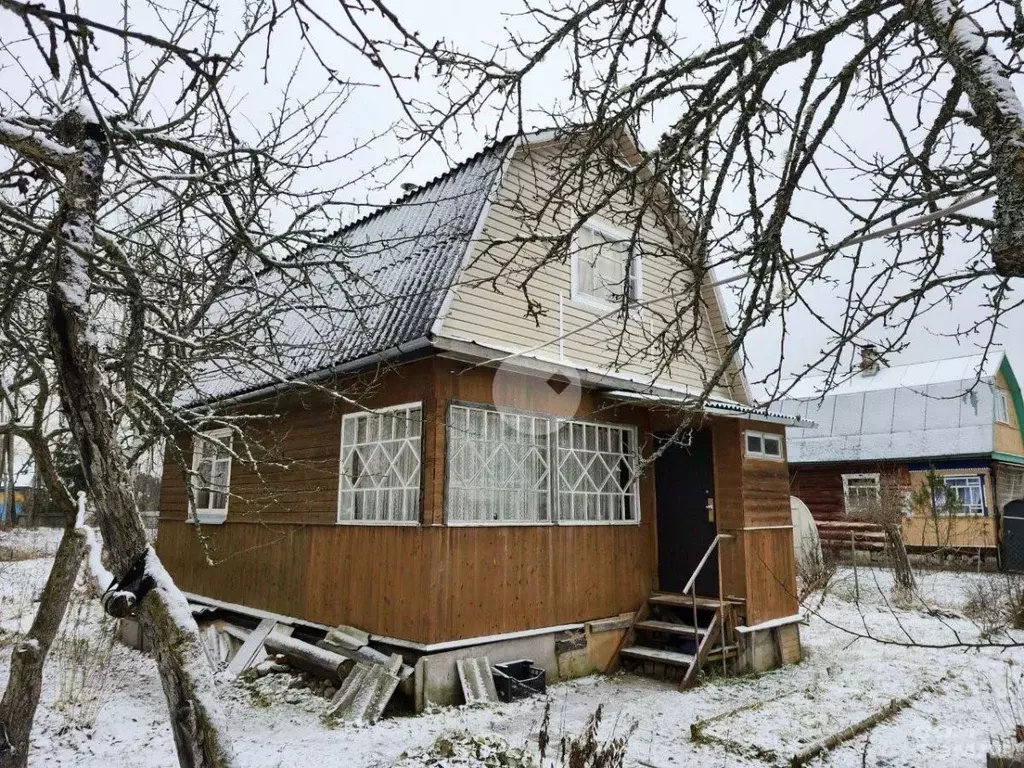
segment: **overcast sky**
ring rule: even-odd
[[[374,133],[383,135],[371,148],[332,172],[356,177],[364,167],[388,158],[397,161],[381,178],[383,187],[369,188],[362,184],[353,185],[351,201],[382,203],[401,194],[401,182],[424,182],[480,148],[494,128],[487,112],[459,121],[458,132],[446,136],[445,153],[436,147],[420,148],[402,140],[403,132],[390,127],[406,118],[381,73],[369,65],[364,58],[321,30],[311,29],[314,52],[340,74],[362,83],[329,134],[331,149],[338,152]],[[519,0],[468,1],[464,0],[389,0],[390,7],[427,42],[443,37],[464,50],[482,54],[508,41],[507,27],[524,28],[532,22],[521,17],[506,15],[523,10]],[[292,80],[294,98],[312,97],[332,88],[312,49],[300,39],[296,28],[283,26],[275,30],[268,67],[264,71],[262,56],[255,54],[234,81],[231,97],[238,114],[260,125],[296,65],[298,76]],[[908,362],[975,352],[975,344],[961,346],[947,335],[984,317],[979,291],[926,315],[911,334],[912,345],[897,362]],[[544,127],[547,122],[541,112],[555,111],[567,100],[566,61],[557,55],[527,83],[526,106],[538,111],[527,116],[527,127]],[[790,336],[784,365],[791,372],[808,363],[824,342],[825,330],[807,317],[792,314],[787,323]],[[880,115],[869,110],[847,115],[840,126],[844,139],[870,151],[873,141],[884,141],[878,129]],[[753,378],[778,363],[778,327],[763,329],[747,347]],[[1024,312],[1018,311],[997,334],[997,341],[1005,346],[1024,376]],[[682,45],[694,51],[707,42],[699,14],[686,10],[693,4],[680,0],[671,4],[688,36]],[[848,218],[808,200],[805,215],[828,228],[834,241],[840,240],[851,230]],[[648,146],[655,144],[661,128],[677,118],[668,104],[657,109],[641,132],[641,141]],[[405,93],[426,102],[439,102],[437,83],[426,70],[419,80],[404,81]],[[822,285],[809,297],[821,312],[835,311],[837,288]],[[221,21],[228,26],[241,14],[242,2],[221,1]],[[795,254],[815,249],[816,243],[797,234],[785,241]],[[396,70],[410,75],[411,65],[392,58]],[[842,281],[844,265],[838,264],[831,274]],[[8,86],[14,72],[0,72]],[[343,214],[348,218],[360,212],[355,208]],[[331,20],[344,28],[341,17]],[[148,22],[137,17],[136,27]],[[116,3],[107,12],[117,13]],[[403,162],[415,150],[412,161]],[[880,241],[872,247],[885,249]]]
[[[492,0],[488,2],[391,0],[391,7],[427,41],[442,36],[464,48],[480,53],[507,41],[507,26],[522,28],[526,20],[504,15],[522,8],[516,0]],[[953,305],[940,306],[921,319],[911,334],[911,347],[896,362],[910,362],[973,353],[981,340],[962,345],[948,335],[982,318],[986,312],[979,304],[983,293],[979,290],[958,299]],[[378,75],[355,56],[332,45],[330,51],[336,62],[350,61],[353,76],[381,86],[359,91],[359,127],[382,129],[389,120],[403,119],[397,103]],[[808,317],[794,314],[788,320],[790,339],[786,352],[786,366],[791,372],[806,364],[820,348],[826,332]],[[555,56],[545,71],[528,82],[527,104],[542,111],[554,110],[567,98],[564,61]],[[448,160],[436,148],[428,148],[418,154],[412,164],[386,189],[372,194],[376,200],[400,194],[400,181],[422,182],[445,170]],[[871,150],[873,141],[885,141],[884,133],[878,130],[880,115],[869,110],[846,116],[840,126],[845,139]],[[484,113],[473,126],[469,121],[460,122],[460,135],[449,137],[448,150],[455,161],[481,148],[488,131],[494,130]],[[754,377],[776,364],[778,357],[778,327],[770,327],[760,332],[747,349]],[[1024,313],[1018,310],[997,333],[997,342],[1003,344],[1024,376]],[[817,207],[806,214],[828,228],[834,241],[842,239],[852,228],[847,218]],[[656,142],[661,127],[675,120],[670,108],[662,108],[643,129],[641,139],[648,147]],[[684,11],[687,3],[673,3],[683,21],[689,20],[687,46],[698,49],[703,42],[699,33],[699,17]],[[827,313],[836,300],[836,288],[821,286],[814,298],[817,307]],[[428,102],[437,98],[436,84],[427,76],[410,91]],[[796,253],[812,250],[816,244],[797,235],[785,243]],[[376,151],[401,153],[410,148],[387,140]],[[539,113],[532,118],[535,127],[542,127],[545,119]],[[831,274],[843,280],[843,266],[838,264]],[[306,87],[317,88],[316,74],[312,74]],[[878,242],[872,247],[883,250],[885,243]],[[986,213],[985,206],[979,206],[975,212]],[[303,66],[310,65],[308,51]]]

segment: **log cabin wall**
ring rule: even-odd
[[[634,610],[651,591],[656,571],[653,470],[640,478],[640,524],[445,526],[444,521],[445,415],[449,400],[491,404],[495,399],[523,410],[547,413],[558,398],[546,381],[529,375],[504,375],[495,387],[493,371],[465,366],[440,358],[430,358],[345,384],[348,390],[356,382],[367,407],[423,401],[422,525],[336,525],[341,415],[355,407],[322,395],[291,395],[246,410],[285,414],[256,430],[272,461],[259,461],[258,470],[237,461],[232,468],[229,513],[225,524],[196,527],[186,521],[187,497],[182,474],[171,450],[165,463],[158,552],[185,591],[327,624],[348,623],[381,635],[428,643],[580,622]],[[647,411],[626,407],[613,408],[585,390],[577,413],[580,417],[637,425],[640,434],[647,433]],[[191,446],[182,442],[181,457],[190,462]]]

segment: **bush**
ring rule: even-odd
[[[999,579],[985,579],[974,582],[968,588],[966,593],[967,597],[963,607],[964,615],[978,623],[984,635],[990,635],[1007,628],[1024,629],[1024,577],[1017,574],[1005,574]]]

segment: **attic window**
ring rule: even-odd
[[[1010,424],[1008,400],[1006,392],[997,388],[995,391],[995,420],[1000,423],[1006,424]]]
[[[641,293],[641,256],[631,244],[631,235],[597,224],[589,223],[582,226],[577,234],[572,264],[572,299],[608,306],[619,305],[625,296],[629,302],[639,300]]]

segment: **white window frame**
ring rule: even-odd
[[[421,526],[422,514],[423,448],[423,409],[422,402],[418,401],[383,407],[352,412],[343,415],[340,427],[340,445],[339,454],[338,493],[336,511],[336,525],[397,526]],[[419,409],[420,428],[415,443],[417,466],[416,476],[417,480],[415,487],[390,488],[386,490],[415,491],[415,502],[413,506],[415,517],[411,519],[359,519],[343,517],[343,502],[346,493],[356,493],[355,489],[345,487],[345,464],[347,457],[345,439],[345,424],[367,416],[413,410]],[[399,439],[410,441],[407,429],[406,436],[402,438],[391,438],[390,443]]]
[[[995,421],[999,423],[1008,425],[1010,424],[1009,409],[1009,400],[1006,392],[1003,389],[995,388]]]
[[[570,271],[570,296],[572,301],[587,308],[602,311],[613,311],[622,305],[618,303],[609,301],[603,297],[595,296],[582,292],[579,287],[579,258],[583,255],[578,230],[573,238]],[[609,239],[625,242],[632,242],[633,238],[630,233],[603,222],[592,219],[581,225],[580,230],[589,229]],[[634,295],[629,298],[630,305],[643,300],[643,254],[638,250],[634,253],[632,264],[635,274],[633,281]],[[623,277],[628,280],[628,275]]]
[[[201,432],[194,437],[192,455],[191,493],[189,516],[189,521],[201,524],[223,524],[226,520],[230,503],[231,474],[233,462],[231,453],[233,433],[229,427]],[[224,508],[214,508],[208,507],[200,509],[196,504],[201,487],[199,471],[199,466],[202,460],[202,444],[209,441],[218,441],[226,444],[229,454],[227,460],[226,483],[224,487],[225,503]],[[211,489],[210,498],[214,493]]]
[[[559,525],[638,525],[640,521],[639,478],[637,473],[636,452],[638,448],[638,429],[633,425],[627,425],[576,419],[556,419],[552,445],[555,457],[554,474],[558,484],[551,490],[554,497],[554,518]],[[613,520],[591,519],[579,520],[563,517],[561,506],[561,497],[564,492],[561,487],[562,471],[562,454],[564,450],[558,443],[559,432],[562,425],[568,425],[571,431],[572,425],[591,426],[596,428],[605,427],[628,433],[631,440],[632,454],[622,454],[628,457],[632,474],[630,500],[633,518],[629,519]],[[586,453],[598,452],[583,448]],[[575,451],[575,447],[568,450]]]
[[[543,492],[545,499],[547,517],[542,519],[457,519],[452,516],[451,511],[453,484],[451,463],[453,442],[450,437],[454,429],[453,408],[467,411],[467,420],[470,412],[483,412],[485,421],[488,414],[496,414],[499,420],[506,418],[542,420],[550,424],[550,419],[545,415],[503,408],[499,409],[491,405],[456,401],[451,401],[448,406],[446,422],[445,475],[445,524],[456,527],[499,526],[544,526],[553,524],[552,467],[551,442],[554,436],[548,428],[545,452],[545,459],[547,463],[547,473]],[[501,489],[496,488],[476,489],[488,493],[499,493]],[[523,492],[522,488],[515,491]]]
[[[851,480],[872,480],[874,484],[875,497],[876,501],[880,498],[881,485],[880,480],[880,473],[851,473],[842,475],[843,491],[844,513],[848,516],[857,512],[857,510],[851,510],[849,489]]]
[[[764,432],[752,430],[745,430],[743,439],[744,441],[744,452],[746,457],[761,460],[776,461],[780,462],[785,460],[786,451],[785,448],[785,436],[774,432]],[[764,447],[766,439],[777,441],[779,445],[779,453],[776,455],[765,452]],[[754,450],[749,447],[749,440],[750,436],[759,439],[761,443],[761,450]]]
[[[962,487],[970,487],[977,488],[980,494],[980,510],[976,512],[970,511],[968,507],[963,507],[955,516],[960,517],[981,518],[988,517],[989,513],[986,497],[986,485],[983,476],[975,474],[951,474],[941,476],[943,484],[943,495],[950,486],[950,481],[969,481]],[[944,500],[935,500],[938,507],[945,507]]]
[[[641,521],[640,486],[636,460],[639,448],[639,434],[636,426],[606,422],[579,420],[563,420],[549,414],[505,409],[500,410],[491,405],[459,401],[451,401],[447,412],[445,460],[446,464],[445,483],[445,525],[455,527],[534,526],[570,525],[580,526],[591,525],[639,525]],[[549,424],[547,444],[547,508],[548,518],[543,520],[475,520],[453,519],[450,514],[451,492],[451,442],[447,435],[452,428],[451,407],[510,413],[523,417],[545,420]],[[559,473],[560,461],[558,445],[558,428],[560,424],[572,422],[628,430],[631,435],[633,453],[631,461],[634,473],[632,485],[632,502],[633,520],[569,520],[561,519],[559,508]]]

